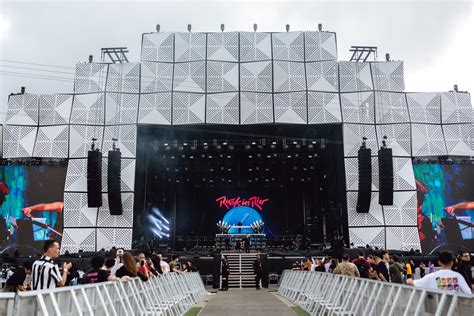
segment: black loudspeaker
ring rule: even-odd
[[[370,208],[371,196],[372,175],[371,154],[371,149],[362,146],[358,152],[358,169],[359,173],[358,190],[358,194],[356,210],[359,213],[368,213]]]
[[[96,150],[92,150],[88,152],[87,169],[87,189],[88,207],[102,207],[102,153]]]
[[[118,150],[112,150],[108,152],[108,198],[110,214],[113,215],[122,215],[123,212],[121,196],[121,152]]]
[[[382,148],[378,151],[379,173],[379,186],[380,190],[379,195],[379,205],[393,205],[393,157],[391,148]]]

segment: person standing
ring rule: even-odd
[[[32,290],[53,289],[57,287],[63,287],[66,282],[68,270],[72,268],[72,263],[63,263],[63,272],[61,273],[57,264],[53,261],[59,257],[60,249],[59,243],[54,240],[47,240],[44,244],[44,255],[33,263],[32,270]]]
[[[368,261],[365,258],[365,254],[363,250],[359,250],[358,253],[358,258],[354,260],[353,261],[353,262],[356,266],[359,272],[361,278],[369,278],[370,265]]]
[[[472,289],[474,289],[474,285],[472,275],[472,270],[470,262],[470,253],[467,251],[462,251],[459,256],[459,263],[456,268],[456,271],[460,273],[471,288]]]
[[[250,239],[249,235],[246,235],[243,240],[245,252],[248,253],[250,252]]]
[[[160,267],[163,273],[167,273],[170,272],[170,268],[169,264],[165,261],[163,259],[162,254],[158,254],[158,258]]]
[[[343,262],[339,263],[332,273],[334,274],[338,274],[350,276],[355,277],[360,277],[360,275],[357,266],[353,263],[349,261],[349,256],[347,253],[343,253],[341,257],[342,261]]]
[[[406,271],[403,266],[403,264],[402,264],[397,256],[392,256],[393,261],[389,267],[389,273],[391,282],[394,283],[403,284],[403,275]]]
[[[257,290],[260,290],[260,283],[262,276],[263,272],[262,268],[261,259],[259,254],[256,255],[256,260],[255,260],[253,265],[255,278],[255,285]]]
[[[24,263],[22,267],[17,268],[17,269],[7,280],[5,286],[4,291],[9,291],[13,292],[22,291],[26,291],[27,287],[25,283],[26,276],[31,274],[32,272],[32,262],[29,261]]]
[[[228,278],[230,273],[229,266],[226,256],[222,256],[221,261],[221,269],[222,283],[221,290],[226,291],[228,290]]]
[[[373,267],[376,273],[379,280],[389,282],[389,272],[385,262],[380,258],[384,255],[373,255],[375,264]]]

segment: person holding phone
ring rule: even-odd
[[[32,290],[52,289],[65,286],[68,272],[72,267],[72,263],[65,262],[64,261],[62,275],[58,266],[54,261],[59,257],[60,249],[59,243],[54,240],[47,240],[44,244],[44,255],[33,263],[32,272]]]
[[[116,273],[123,265],[123,260],[124,250],[123,248],[119,248],[116,252],[115,264],[114,265],[111,269],[111,275],[116,275]]]

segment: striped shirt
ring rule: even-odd
[[[32,270],[32,290],[53,289],[57,287],[57,283],[61,281],[62,279],[58,265],[52,261],[49,257],[44,256],[37,260],[33,263]]]

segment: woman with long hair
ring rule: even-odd
[[[148,271],[147,269],[143,269],[143,272],[140,272],[139,269],[138,264],[134,257],[128,252],[125,252],[122,257],[123,262],[123,266],[117,270],[117,271],[115,275],[119,278],[126,277],[139,277],[144,281],[148,280],[149,276]]]

